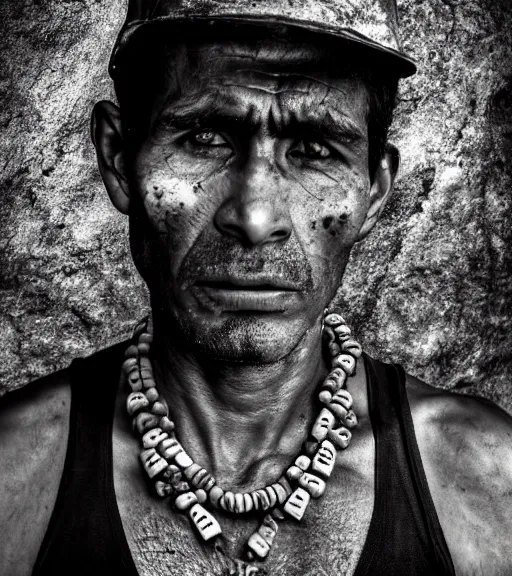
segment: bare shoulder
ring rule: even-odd
[[[511,552],[512,532],[512,418],[499,407],[488,401],[474,397],[455,394],[434,388],[412,377],[407,378],[407,388],[417,440],[429,486],[445,537],[458,575],[465,576],[485,574],[489,576],[512,574],[512,556]]]
[[[0,523],[3,533],[0,543],[0,573],[15,576],[23,576],[31,574],[35,560],[53,509],[64,464],[68,436],[71,393],[65,370],[43,378],[5,396],[0,401]]]

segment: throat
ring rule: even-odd
[[[156,379],[169,404],[171,415],[175,423],[178,437],[195,462],[211,471],[217,480],[243,490],[276,480],[283,472],[283,463],[291,463],[305,440],[315,412],[315,391],[327,372],[323,363],[319,339],[315,342],[307,342],[285,359],[272,364],[256,365],[215,365],[202,363],[195,358],[185,357],[170,351],[156,355],[153,361]]]

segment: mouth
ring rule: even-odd
[[[193,289],[202,304],[208,308],[212,307],[223,312],[254,312],[259,313],[282,312],[286,311],[294,301],[300,297],[301,290],[297,285],[279,279],[258,277],[260,278],[238,278],[203,280],[196,282]]]

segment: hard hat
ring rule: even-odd
[[[129,0],[127,16],[118,36],[109,65],[110,75],[114,76],[117,59],[139,30],[153,23],[166,22],[178,25],[185,23],[226,21],[235,23],[278,24],[311,31],[352,42],[378,51],[381,56],[386,57],[395,75],[399,77],[408,77],[416,72],[415,61],[402,51],[398,36],[398,24],[396,0]]]

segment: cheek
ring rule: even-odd
[[[220,184],[213,179],[207,182],[183,177],[166,169],[140,171],[136,181],[137,193],[143,200],[143,205],[153,237],[169,256],[172,261],[171,266],[174,273],[202,231],[213,221]]]
[[[316,277],[323,280],[329,278],[334,282],[338,282],[346,264],[351,249],[357,239],[358,233],[364,221],[369,203],[369,196],[370,184],[364,179],[351,174],[335,185],[329,185],[317,190],[321,195],[318,199],[303,196],[292,203],[293,209],[292,218],[296,232],[312,266]]]
[[[342,251],[352,247],[365,218],[369,204],[369,198],[370,184],[363,178],[349,174],[337,183],[316,188],[317,198],[303,195],[292,204],[294,212],[292,217],[306,249],[311,253],[319,252],[330,261],[336,259]]]

